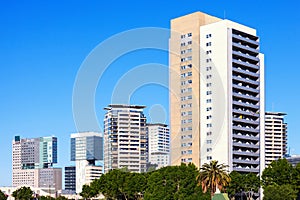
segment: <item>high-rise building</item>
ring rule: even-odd
[[[57,164],[57,138],[52,136],[48,137],[44,137],[28,139],[29,138],[22,139],[18,136],[16,136],[12,143],[12,160],[13,174],[12,181],[14,187],[20,186],[45,187],[50,188],[57,191],[62,189],[62,172],[61,168],[53,168],[53,164]]]
[[[148,161],[151,165],[153,164],[157,166],[156,169],[170,165],[170,134],[168,126],[166,124],[158,123],[148,123],[147,125],[148,145]]]
[[[251,172],[258,173],[262,171],[264,166],[264,56],[260,52],[260,42],[255,29],[227,20],[220,19],[200,12],[197,12],[171,20],[170,55],[170,118],[171,140],[171,165],[193,162],[198,167],[213,160],[229,165],[229,171],[235,170],[243,173]]]
[[[65,191],[69,192],[70,193],[75,193],[76,191],[76,167],[74,166],[68,166],[66,167],[65,168]]]
[[[90,132],[83,132],[79,133],[71,134],[71,161],[75,161],[76,169],[76,193],[80,193],[84,184],[90,184],[91,181],[100,177],[102,173],[102,167],[98,162],[103,161],[103,137],[100,133]]]
[[[146,122],[146,118],[144,115],[143,110],[146,106],[128,105],[110,105],[104,109],[107,111],[105,115],[104,122],[104,163],[105,173],[113,169],[127,168],[129,171],[136,172],[146,172],[147,156],[147,145]]]
[[[284,119],[285,113],[279,112],[266,112],[265,115],[265,162],[266,166],[270,164],[273,160],[278,160],[276,159],[283,158],[287,153],[287,123],[285,123]]]

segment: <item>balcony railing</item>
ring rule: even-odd
[[[245,66],[250,67],[250,68],[258,70],[259,68],[259,66],[257,65],[242,61],[241,61],[237,59],[232,59],[233,63],[239,64]]]
[[[249,96],[242,94],[238,94],[240,93],[233,92],[233,96],[248,100],[252,100],[258,102],[259,100],[259,98],[258,97],[250,96],[249,94]]]
[[[233,138],[240,139],[248,140],[255,141],[256,142],[260,140],[260,138],[259,137],[251,136],[243,135],[233,134]]]
[[[236,130],[250,132],[254,133],[258,133],[261,131],[259,129],[247,128],[245,127],[233,126],[233,129]]]
[[[259,157],[259,153],[250,152],[242,151],[233,151],[234,156],[235,155],[246,156]]]
[[[233,142],[233,146],[238,147],[248,148],[253,149],[259,149],[259,145],[251,144],[241,143],[237,142]]]
[[[248,43],[250,43],[254,45],[259,46],[259,42],[257,41],[252,40],[248,38],[246,38],[236,34],[232,34],[232,37],[237,39],[240,40],[244,41]]]
[[[257,57],[256,57],[246,54],[236,51],[233,51],[233,54],[239,56],[249,59],[254,61],[259,62],[259,58]]]
[[[260,90],[252,88],[238,85],[237,84],[233,84],[233,88],[234,88],[247,91],[250,92],[257,93],[258,95],[259,91]]]
[[[236,109],[233,109],[233,113],[240,114],[248,116],[249,116],[253,117],[252,116],[256,117],[260,117],[258,116],[260,115],[254,112],[249,112]]]
[[[243,102],[233,101],[234,106],[235,105],[240,105],[238,106],[253,108],[258,110],[259,109],[259,105],[248,104]]]
[[[259,74],[257,73],[255,73],[248,71],[240,69],[234,67],[233,70],[235,72],[248,75],[256,78],[259,78]]]
[[[242,82],[247,83],[258,86],[259,84],[259,82],[257,81],[252,80],[244,78],[239,77],[237,76],[233,76],[233,78],[234,80]]]

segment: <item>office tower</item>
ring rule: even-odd
[[[76,191],[76,167],[74,166],[68,166],[66,167],[65,168],[65,191],[69,192],[70,193],[75,193]]]
[[[97,162],[103,161],[103,137],[100,133],[90,132],[83,132],[79,133],[71,134],[71,161],[75,161],[76,169],[76,193],[81,193],[83,185],[91,183],[91,181],[100,177],[102,173],[102,167]]]
[[[293,165],[294,167],[300,163],[300,155],[289,155],[285,157],[289,163]]]
[[[28,139],[30,138],[21,139],[20,136],[16,136],[12,143],[12,160],[13,174],[12,181],[14,187],[20,186],[45,187],[52,189],[57,191],[62,189],[62,172],[61,168],[53,168],[53,164],[57,164],[57,138],[52,136],[48,137],[44,137],[36,138]]]
[[[285,113],[277,112],[266,112],[265,115],[265,162],[266,166],[270,164],[273,160],[278,160],[276,159],[283,158],[287,153],[287,123],[284,122],[284,116],[286,115]]]
[[[146,122],[146,118],[144,115],[143,110],[146,106],[130,105],[110,105],[104,109],[107,111],[105,115],[104,122],[104,165],[105,173],[113,169],[117,169],[126,168],[130,171],[135,172],[146,172],[147,154],[147,145]]]
[[[244,173],[250,172],[259,173],[264,169],[264,55],[259,52],[259,38],[256,34],[256,30],[234,22],[217,18],[200,12],[197,12],[171,20],[170,55],[170,118],[171,140],[171,165],[177,165],[191,162],[199,167],[203,164],[215,160],[228,165],[230,171],[234,170]]]
[[[148,123],[147,125],[148,145],[148,161],[151,165],[153,164],[157,166],[156,169],[167,166],[170,164],[170,134],[168,126],[166,124],[158,123],[151,123],[153,124]]]

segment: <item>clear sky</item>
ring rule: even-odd
[[[257,29],[261,44],[261,51],[266,55],[266,110],[286,112],[288,125],[288,143],[292,154],[300,154],[300,136],[297,127],[300,123],[299,112],[300,87],[299,80],[300,68],[299,64],[300,28],[299,1],[263,1],[259,0],[249,1],[192,0],[188,1],[173,0],[129,1],[0,1],[0,93],[0,186],[11,186],[11,142],[15,135],[28,138],[43,136],[54,135],[58,137],[59,143],[59,166],[70,165],[69,148],[69,137],[71,133],[76,132],[72,111],[72,97],[73,87],[78,70],[86,57],[99,43],[116,34],[133,28],[152,27],[158,27],[169,28],[170,19],[196,11],[201,11],[222,18],[226,18]],[[96,114],[101,125],[104,112],[102,108],[109,104],[113,89],[119,79],[131,69],[141,64],[152,63],[168,64],[168,54],[162,51],[154,50],[144,50],[130,53],[119,58],[104,73],[96,91],[95,102]],[[131,103],[147,105],[146,114],[149,115],[149,108],[154,105],[161,105],[153,108],[153,121],[168,120],[168,90],[161,86],[151,84],[138,89],[131,98]],[[115,49],[107,48],[108,52]]]

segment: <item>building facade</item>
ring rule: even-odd
[[[43,187],[52,188],[57,191],[62,189],[62,172],[61,168],[54,168],[53,165],[57,163],[57,138],[52,136],[48,137],[32,138],[31,139],[27,138],[21,139],[20,136],[16,136],[12,143],[12,165],[13,171],[12,179],[13,187],[24,186],[24,185],[34,187]]]
[[[148,145],[148,160],[152,166],[153,164],[157,166],[156,169],[170,165],[170,134],[168,126],[165,124],[158,123],[155,123],[151,124],[147,124]]]
[[[147,148],[146,120],[146,118],[144,115],[143,110],[146,106],[126,105],[110,105],[105,108],[106,112],[104,120],[104,169],[105,173],[113,169],[117,169],[126,168],[130,171],[135,172],[146,172],[146,166],[148,157],[147,154],[148,149]]]
[[[278,160],[276,159],[283,158],[287,153],[287,123],[285,123],[284,119],[285,113],[277,112],[266,112],[265,115],[265,162],[266,166],[270,164],[273,160]]]
[[[76,167],[74,166],[68,166],[66,167],[65,168],[65,191],[69,192],[70,193],[75,193],[76,191]]]
[[[82,190],[83,185],[90,184],[91,181],[100,177],[102,173],[102,167],[96,162],[103,161],[103,137],[100,133],[90,132],[82,132],[80,133],[71,134],[71,161],[75,161],[76,169],[76,193],[79,194]],[[92,172],[93,176],[90,176]],[[96,170],[98,172],[93,172]]]
[[[228,165],[230,171],[234,170],[244,173],[250,172],[261,173],[264,167],[264,57],[259,50],[260,45],[256,30],[234,22],[217,18],[200,12],[197,12],[171,20],[170,55],[170,117],[171,139],[171,165],[177,165],[191,162],[199,167],[203,164],[215,160]]]

